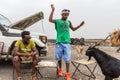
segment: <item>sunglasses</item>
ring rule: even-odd
[[[71,11],[67,9],[65,9],[61,11],[63,12],[66,11],[64,12],[69,12]]]

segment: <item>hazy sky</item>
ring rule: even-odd
[[[54,18],[61,18],[61,14],[60,16],[61,10],[65,8],[70,9],[71,12],[69,18],[73,24],[74,28],[75,27],[82,21],[85,21],[85,25],[76,31],[71,31],[71,37],[78,38],[82,37],[87,38],[94,38],[96,39],[105,38],[107,35],[115,30],[120,29],[120,0],[0,0],[0,14],[1,14],[9,18],[11,22],[15,22],[20,20],[31,15],[40,11],[43,11],[44,13],[44,21],[40,21],[29,28],[27,29],[29,30],[37,32],[41,32],[47,34],[48,38],[56,38],[56,32],[53,24],[49,22],[48,21],[49,15],[51,11],[51,9],[50,4],[54,4],[55,8]],[[43,22],[43,29],[42,27],[42,23]],[[44,31],[43,30],[44,27]]]

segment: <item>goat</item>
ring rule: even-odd
[[[111,56],[100,50],[96,48],[95,49],[95,45],[94,47],[89,47],[86,52],[86,54],[85,52],[86,56],[90,57],[87,59],[90,60],[92,56],[93,57],[94,57],[97,62],[99,65],[103,74],[105,75],[105,80],[113,80],[114,78],[118,78],[120,75],[120,60],[117,59]]]

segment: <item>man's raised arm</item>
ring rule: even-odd
[[[53,15],[55,8],[53,4],[51,4],[52,11],[51,12],[49,18],[49,22],[55,23],[55,20],[53,19]]]

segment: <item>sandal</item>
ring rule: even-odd
[[[32,76],[31,74],[30,80],[38,80],[38,79],[34,73]]]
[[[22,80],[22,77],[18,77],[17,80]]]

